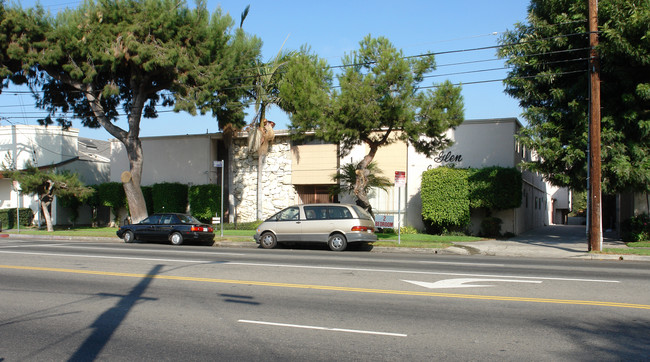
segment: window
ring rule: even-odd
[[[149,217],[142,221],[143,224],[158,224],[160,221],[160,216],[158,215],[153,215]]]
[[[284,210],[283,210],[277,214],[277,220],[282,221],[300,220],[299,219],[299,208],[297,207],[291,207]]]
[[[335,206],[333,207],[328,207],[328,217],[331,219],[351,219],[353,218],[351,212],[345,207],[341,207]]]
[[[315,220],[313,219],[319,220],[326,219],[328,218],[327,213],[327,207],[323,206],[304,206],[305,213],[308,220]]]

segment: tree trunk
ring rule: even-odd
[[[365,156],[363,160],[358,164],[356,172],[356,180],[354,188],[354,193],[357,199],[356,204],[368,211],[372,215],[374,215],[369,200],[367,193],[367,189],[369,172],[367,167],[372,161],[377,151],[377,147],[371,145],[369,153]]]
[[[145,219],[148,215],[146,204],[141,188],[141,180],[143,160],[142,153],[142,146],[139,139],[132,139],[128,138],[124,143],[126,147],[130,166],[130,171],[124,172],[121,179],[129,207],[129,211],[132,223],[136,223]]]
[[[41,207],[43,214],[44,217],[46,221],[46,227],[48,232],[54,232],[51,217],[49,210],[50,204],[51,206],[51,201],[49,202],[41,201]],[[20,222],[20,220],[17,221]]]

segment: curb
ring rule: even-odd
[[[614,261],[637,261],[650,262],[650,256],[627,254],[591,254],[586,252],[573,254],[569,254],[565,256],[549,255],[540,254],[532,255],[513,255],[512,253],[500,254],[496,252],[488,250],[482,250],[473,246],[458,244],[443,249],[429,248],[412,248],[382,247],[376,246],[369,252],[386,253],[412,253],[425,254],[458,255],[464,256],[477,255],[507,257],[513,256],[520,257],[548,258],[559,259],[576,259],[591,260]],[[48,235],[42,235],[7,233],[1,233],[0,238],[37,239],[61,240],[70,241],[103,241],[108,242],[123,243],[122,239],[114,237],[70,236]],[[258,248],[257,244],[253,242],[230,241],[218,240],[214,242],[213,247],[238,248]]]

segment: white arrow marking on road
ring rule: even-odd
[[[451,279],[441,280],[433,283],[427,282],[416,281],[406,280],[401,280],[403,281],[427,288],[431,289],[454,288],[483,287],[489,287],[495,285],[469,284],[464,283],[487,282],[504,282],[527,283],[533,283],[537,284],[542,283],[542,281],[532,280],[523,280],[501,279],[470,278],[457,278]]]

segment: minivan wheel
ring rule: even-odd
[[[169,239],[172,245],[181,245],[183,242],[183,237],[179,232],[176,232],[172,233]]]
[[[347,241],[345,237],[341,234],[335,234],[329,237],[328,244],[329,248],[333,251],[342,251],[346,249],[347,245]]]
[[[276,236],[272,233],[270,232],[266,232],[260,236],[260,245],[262,248],[269,249],[275,248],[277,245],[277,241]]]

